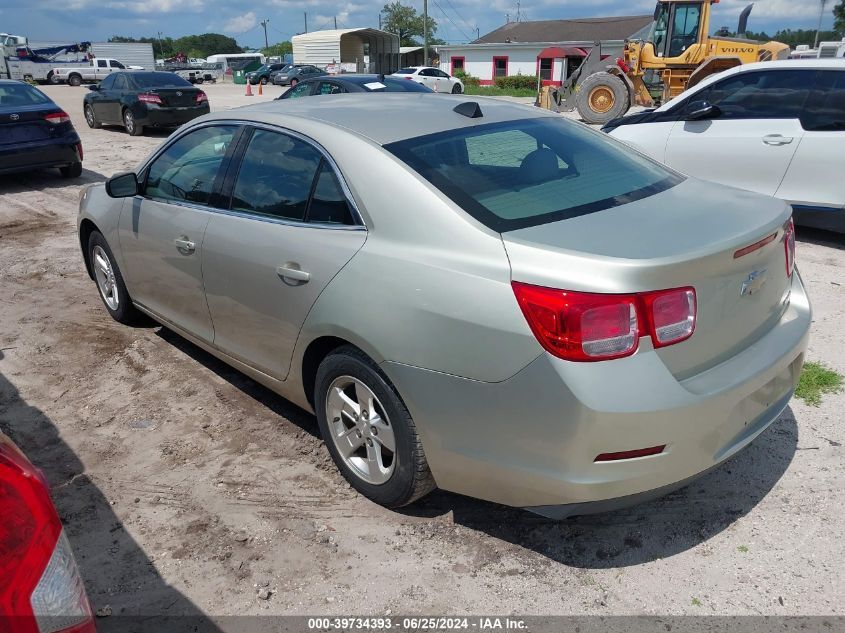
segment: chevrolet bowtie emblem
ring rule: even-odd
[[[767,269],[756,271],[754,271],[749,274],[747,278],[743,281],[741,291],[741,296],[752,295],[760,291],[766,283],[766,275]]]

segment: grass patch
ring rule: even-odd
[[[465,94],[469,95],[484,96],[500,96],[523,97],[536,97],[536,91],[532,89],[505,89],[494,86],[473,86],[465,85]]]
[[[750,550],[749,549],[746,545],[741,545],[737,547],[737,549],[739,552],[746,553]]]
[[[803,367],[795,393],[797,397],[802,399],[807,404],[813,406],[820,406],[822,394],[836,393],[841,392],[843,385],[843,376],[817,362],[807,362]]]
[[[693,597],[691,601],[692,606],[694,606],[698,607],[702,605],[701,601],[696,597]]]

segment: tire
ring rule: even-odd
[[[461,94],[463,91],[460,84],[454,84],[452,88],[451,93],[454,94]]]
[[[123,112],[123,117],[124,126],[128,134],[132,136],[139,136],[143,135],[143,126],[137,122],[130,108],[125,108]]]
[[[579,87],[576,97],[576,104],[579,114],[584,121],[590,124],[603,124],[626,113],[630,105],[630,96],[627,88],[622,79],[607,72],[598,72],[587,77]]]
[[[68,76],[67,81],[68,85],[76,87],[80,86],[82,83],[82,79],[80,75],[76,74],[72,74]]]
[[[112,252],[103,235],[97,231],[93,231],[89,237],[88,244],[88,258],[98,289],[98,293],[109,314],[118,322],[128,325],[138,321],[142,315],[132,303],[123,279]],[[98,256],[106,259],[111,275],[98,264]],[[107,280],[101,284],[101,279]],[[112,297],[116,298],[116,301],[112,301]]]
[[[50,71],[47,76],[47,80],[50,85],[57,85],[61,83],[61,82],[58,76],[56,76],[54,72]]]
[[[84,112],[86,121],[89,127],[93,129],[100,129],[102,126],[101,122],[98,121],[94,112],[92,105],[86,104],[84,108]]]
[[[337,467],[350,484],[364,496],[381,505],[392,508],[407,505],[429,493],[436,487],[412,418],[395,389],[376,364],[358,349],[352,346],[343,346],[329,354],[318,367],[315,383],[315,408],[322,437]],[[340,388],[352,402],[369,401],[369,395],[374,396],[372,412],[358,405],[357,411],[334,395]],[[350,450],[346,457],[342,455],[339,446],[344,441],[360,445]],[[368,456],[379,454],[377,461],[369,461]],[[392,453],[386,446],[392,443],[395,449]]]
[[[203,84],[204,80],[202,77],[195,77],[194,82],[197,84]]]
[[[262,86],[267,85],[268,81],[266,77],[262,77],[260,80],[260,83]]]
[[[77,178],[81,176],[82,172],[82,164],[80,161],[69,166],[59,168],[62,178],[68,179],[73,178]]]

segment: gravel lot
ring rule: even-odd
[[[356,494],[339,476],[320,442],[315,419],[161,327],[126,328],[110,320],[82,266],[74,224],[80,187],[131,168],[168,136],[164,131],[133,139],[117,128],[89,130],[81,113],[84,87],[50,86],[43,89],[69,112],[86,148],[83,178],[69,184],[52,171],[0,177],[0,426],[46,471],[96,609],[110,606],[114,615],[243,614],[614,614],[842,614],[845,595],[845,470],[843,464],[845,394],[827,396],[817,409],[796,400],[758,441],[720,469],[670,497],[628,510],[556,523],[524,512],[441,492],[401,512],[386,511]],[[799,230],[798,263],[816,311],[809,356],[845,374],[845,237]],[[243,86],[205,85],[214,110],[276,97],[281,88],[267,87],[264,97],[242,97]]]

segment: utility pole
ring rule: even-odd
[[[304,12],[304,24],[305,28],[304,31],[307,35],[308,32],[307,21],[307,12]]]
[[[477,39],[480,39],[480,31],[479,27],[476,27],[476,31]]]
[[[269,23],[269,19],[265,19],[259,23],[263,26],[265,39],[265,49],[269,49],[269,46],[267,32],[267,24]]]
[[[429,65],[429,57],[428,53],[429,51],[428,47],[429,43],[428,30],[428,0],[424,0],[424,63],[426,66]]]
[[[162,39],[162,32],[158,30],[157,36],[158,34],[158,38],[160,50],[161,57],[164,58],[163,46]]]
[[[380,12],[378,17],[379,21],[379,30],[382,30],[382,15]]]
[[[506,14],[506,23],[510,23],[510,15],[508,14]]]
[[[820,33],[826,0],[820,0],[820,8],[818,24],[815,39],[814,48],[818,48]]]
[[[334,18],[334,29],[337,30],[337,19],[335,15]]]
[[[521,15],[521,9],[520,0],[517,0],[517,11],[516,22],[519,23],[520,21]]]

